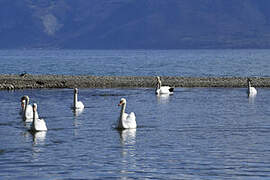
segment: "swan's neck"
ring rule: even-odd
[[[26,120],[26,109],[27,105],[25,104],[23,111],[23,120]]]
[[[26,99],[24,109],[23,115],[23,119],[26,120],[26,110],[29,103],[29,101],[30,100]]]
[[[159,79],[157,83],[157,88],[155,89],[160,89],[161,87],[161,81]]]
[[[126,103],[125,102],[122,106],[121,111],[121,120],[125,112],[126,107]]]
[[[78,95],[77,93],[74,93],[74,108],[76,108],[77,107]]]
[[[248,93],[250,93],[251,84],[249,80],[248,85]]]
[[[118,127],[123,128],[123,123],[122,122],[126,107],[126,103],[124,103],[121,108],[120,117]]]
[[[33,106],[33,123],[32,128],[35,128],[36,122],[36,109],[35,111]]]

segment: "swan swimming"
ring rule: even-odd
[[[22,113],[23,119],[26,122],[32,122],[33,120],[33,109],[31,105],[29,103],[29,97],[27,96],[23,96],[21,99],[21,106],[23,109]],[[36,118],[38,118],[38,113],[35,114]]]
[[[36,117],[37,109],[37,105],[35,102],[33,105],[33,121],[31,125],[31,130],[35,132],[38,131],[47,131],[47,130],[46,121],[45,123],[44,119],[40,119]]]
[[[251,85],[251,81],[248,77],[247,81],[248,87],[247,93],[249,97],[256,96],[257,92],[257,90],[253,87]]]
[[[159,76],[157,76],[157,82],[156,93],[157,95],[164,94],[173,94],[174,88],[173,88],[169,86],[162,86],[161,81]]]
[[[126,105],[126,100],[125,98],[121,98],[120,103],[119,102],[118,106],[122,106],[119,119],[117,128],[120,129],[129,129],[136,128],[137,126],[136,121],[136,117],[134,112],[132,112],[129,114],[125,113]]]
[[[76,88],[74,88],[74,101],[73,106],[74,110],[79,109],[81,110],[84,109],[84,104],[80,101],[78,101],[78,89]]]

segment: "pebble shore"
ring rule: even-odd
[[[14,75],[8,75],[2,74],[0,77],[0,90],[7,90],[41,88],[75,88],[73,87],[82,88],[151,88],[155,87],[156,83],[156,77],[152,76],[80,76],[58,75],[32,75],[28,74]],[[169,85],[173,87],[219,87],[234,88],[247,87],[247,77],[183,77],[161,76],[161,80],[163,85]],[[260,88],[270,88],[270,77],[251,77],[252,86]]]

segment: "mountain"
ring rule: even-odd
[[[4,49],[11,48],[57,48],[80,49],[171,49],[194,48],[270,48],[270,0],[11,0],[0,0],[0,48]]]

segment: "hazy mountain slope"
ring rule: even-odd
[[[145,48],[156,49],[179,48],[270,48],[270,0],[264,0],[165,0],[57,0],[0,0],[0,48],[35,48],[39,47],[50,48],[103,48],[114,49]]]

